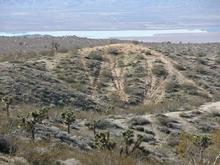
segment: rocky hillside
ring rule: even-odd
[[[218,98],[219,90],[219,86],[214,80],[218,81],[220,77],[218,73],[219,65],[212,65],[216,68],[208,76],[212,79],[211,83],[206,77],[198,77],[197,72],[189,71],[190,67],[181,61],[175,60],[164,54],[158,51],[153,50],[146,47],[132,44],[115,44],[111,45],[79,49],[78,51],[61,53],[57,51],[54,55],[46,56],[42,56],[24,61],[0,62],[0,96],[9,95],[13,97],[16,102],[35,103],[39,105],[74,105],[85,110],[92,109],[99,109],[115,107],[123,108],[130,106],[144,105],[150,103],[158,103],[171,100],[177,101],[183,103],[193,102],[193,100],[209,101]],[[215,83],[208,88],[199,82],[201,81],[206,84]],[[211,63],[209,66],[212,67]]]
[[[199,164],[203,165],[219,163],[220,131],[220,105],[219,101],[220,91],[220,67],[219,44],[202,45],[180,44],[176,45],[170,44],[118,43],[104,45],[100,43],[94,43],[93,47],[84,47],[71,49],[63,51],[52,49],[45,53],[38,52],[26,58],[27,54],[16,56],[12,54],[0,54],[0,98],[12,98],[12,103],[8,103],[3,99],[4,104],[0,104],[0,110],[9,110],[0,112],[0,164],[23,164],[32,165],[62,164],[103,165],[107,162],[111,165],[122,165],[147,164],[158,165],[165,164],[172,165]]]

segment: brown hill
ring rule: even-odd
[[[85,48],[72,52],[58,53],[48,56],[40,56],[24,61],[18,61],[4,62],[0,63],[0,75],[1,79],[0,84],[1,91],[0,95],[11,95],[18,101],[41,104],[52,105],[75,105],[84,109],[91,109],[107,107],[122,107],[136,105],[141,105],[149,103],[155,103],[173,100],[183,103],[190,103],[197,100],[206,101],[216,99],[216,95],[199,83],[201,79],[195,79],[188,76],[190,74],[196,76],[198,72],[192,72],[184,68],[186,63],[181,63],[182,58],[172,58],[159,52],[140,45],[128,44],[113,44],[111,45],[101,46],[90,48]],[[212,73],[212,78],[219,79],[214,69]],[[209,83],[205,78],[204,82]],[[211,87],[217,89],[217,86]]]

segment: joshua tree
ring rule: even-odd
[[[9,109],[11,104],[12,104],[12,98],[10,97],[4,96],[1,100],[2,103],[4,103],[5,109],[7,113],[8,118],[10,115]]]
[[[74,112],[70,110],[67,111],[62,113],[61,116],[65,123],[66,125],[67,123],[68,129],[68,133],[70,133],[70,127],[71,123],[75,122],[76,119],[75,118]]]
[[[115,144],[112,140],[111,142],[110,135],[110,133],[108,132],[100,132],[102,133],[97,133],[95,136],[95,145],[97,149],[103,149],[101,150],[106,149],[111,150],[115,147],[116,143]]]
[[[207,136],[203,135],[205,136],[194,135],[192,138],[193,143],[199,150],[199,161],[202,161],[203,155],[206,148],[208,148],[211,143],[211,139]]]
[[[125,148],[125,154],[128,155],[131,153],[133,153],[136,149],[140,147],[140,145],[143,140],[143,136],[139,135],[138,134],[137,139],[138,140],[134,141],[134,132],[131,130],[127,130],[123,132],[122,131],[123,140],[124,138]],[[121,156],[124,150],[123,146],[122,148],[121,146],[120,154]]]
[[[127,156],[129,153],[129,147],[133,142],[134,132],[131,130],[127,130],[123,132],[122,135],[124,139],[125,145],[125,152]],[[120,155],[121,153],[122,155],[123,149],[122,147]]]
[[[41,123],[43,119],[49,118],[48,117],[48,110],[46,108],[42,108],[42,109],[32,112],[25,116],[26,115],[20,116],[17,117],[21,120],[21,124],[20,126],[26,129],[26,130],[31,132],[32,138],[34,141],[35,137],[35,127],[37,123]]]
[[[59,45],[60,46],[58,43],[53,41],[51,44],[52,46],[52,50],[57,52],[58,50]]]

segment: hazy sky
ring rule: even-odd
[[[198,29],[212,31],[220,31],[220,0],[0,0],[0,31],[5,32],[22,31],[67,30],[65,31],[76,30],[119,30],[124,29],[128,30],[135,29],[174,29],[179,28],[194,29]]]

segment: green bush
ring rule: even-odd
[[[178,92],[179,87],[180,89],[180,84],[176,81],[170,81],[166,83],[165,86],[165,91],[169,93]]]
[[[218,56],[217,54],[215,58],[215,63],[218,64],[220,64],[220,52],[218,52]]]
[[[109,54],[117,55],[121,53],[120,52],[117,48],[109,48],[108,51]]]
[[[198,95],[198,90],[194,85],[190,84],[183,84],[181,87],[185,92],[191,95]]]
[[[162,66],[164,65],[154,65],[152,69],[153,74],[154,74],[159,77],[166,77],[168,74],[167,70],[164,70],[166,69]]]
[[[97,60],[98,61],[102,61],[103,59],[101,53],[97,51],[94,51],[90,52],[90,54],[88,56],[89,59]]]

